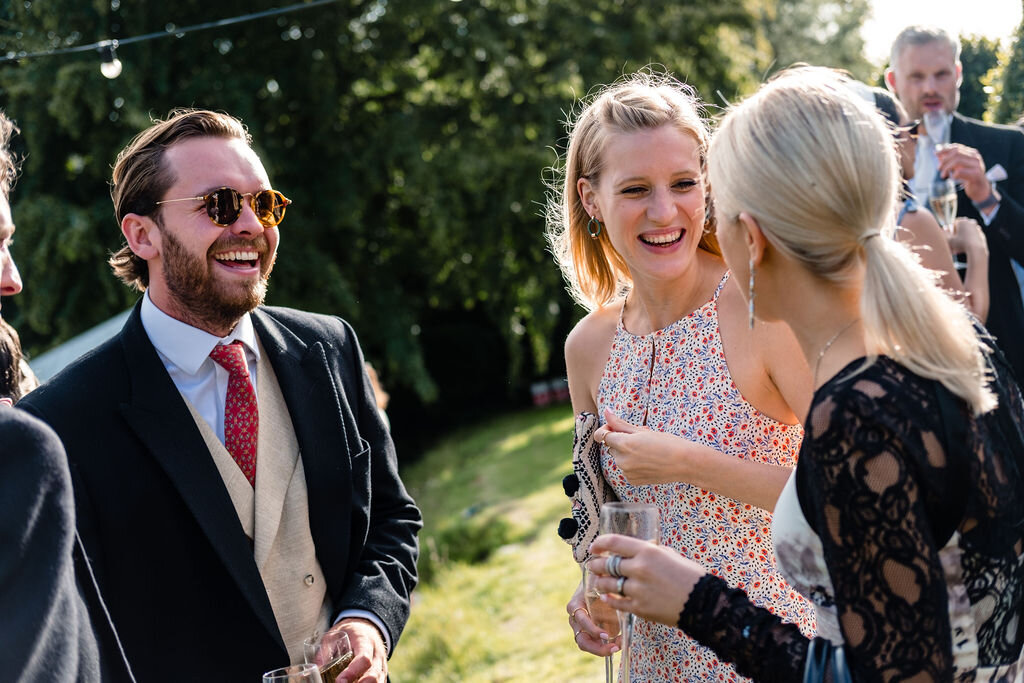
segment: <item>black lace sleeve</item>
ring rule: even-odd
[[[788,683],[802,681],[808,642],[795,625],[784,623],[768,610],[755,606],[743,591],[729,587],[722,579],[709,574],[703,577],[694,588],[680,616],[678,627],[699,642],[710,648],[724,661],[732,663],[740,674],[763,683]]]
[[[819,390],[813,404],[796,473],[801,509],[822,543],[853,680],[860,682],[905,680],[948,681],[953,676],[952,649],[945,580],[938,552],[963,518],[970,478],[961,457],[945,453],[943,444],[964,435],[951,433],[948,421],[962,425],[966,415],[946,416],[937,402],[936,383],[913,376],[891,360],[881,358],[864,371],[859,361]],[[759,681],[801,681],[808,643],[796,627],[753,605],[745,594],[708,575],[697,584],[681,614],[677,626],[733,664],[740,673]]]
[[[881,358],[870,370],[839,382],[833,381],[816,394],[798,467],[797,488],[805,515],[821,540],[854,681],[946,681],[952,678],[952,651],[945,580],[938,552],[952,530],[936,522],[938,508],[962,510],[964,484],[955,496],[949,475],[958,469],[943,450],[944,432],[933,384],[906,373],[897,364]]]

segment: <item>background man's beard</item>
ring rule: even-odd
[[[241,317],[263,303],[265,299],[269,272],[273,261],[261,265],[261,274],[258,280],[249,286],[238,282],[236,287],[216,280],[205,257],[197,258],[188,253],[183,244],[168,231],[164,230],[164,272],[167,288],[180,306],[179,314],[192,319],[185,321],[200,329],[215,330],[231,329]],[[271,258],[265,242],[257,247],[263,259]]]

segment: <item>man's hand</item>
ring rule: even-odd
[[[337,683],[384,683],[387,679],[388,670],[387,661],[387,652],[383,636],[373,623],[364,619],[352,617],[340,620],[330,631],[343,630],[348,634],[353,652],[354,658],[347,668],[336,678]]]
[[[939,171],[943,178],[951,178],[962,185],[967,196],[975,203],[980,203],[989,198],[992,191],[991,185],[985,174],[985,163],[980,153],[976,149],[957,143],[943,146],[941,150],[937,152],[939,163]]]

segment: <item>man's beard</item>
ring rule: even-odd
[[[167,229],[162,231],[164,279],[168,290],[178,304],[178,314],[187,318],[184,322],[204,330],[231,330],[241,317],[253,310],[264,302],[269,274],[272,269],[275,256],[271,253],[266,238],[262,235],[254,240],[218,242],[213,245],[203,257],[198,258],[189,253],[183,244]],[[210,255],[216,251],[224,251],[232,249],[255,249],[260,256],[261,274],[257,281],[248,283],[217,281],[209,262]]]

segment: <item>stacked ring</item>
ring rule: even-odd
[[[625,597],[624,591],[624,587],[627,577],[621,576],[617,580],[616,593],[621,597]]]
[[[614,578],[618,578],[622,576],[620,569],[620,564],[623,558],[622,556],[615,554],[608,557],[606,566],[608,574]]]

